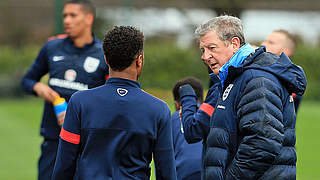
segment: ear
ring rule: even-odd
[[[176,111],[178,111],[179,110],[181,105],[180,102],[179,102],[175,100],[174,103]]]
[[[105,55],[104,58],[107,65],[109,65],[107,60]]]
[[[233,49],[233,53],[236,53],[240,48],[240,39],[237,37],[233,37],[231,40],[231,45]]]
[[[86,21],[88,25],[93,25],[94,19],[94,15],[90,13],[86,14]]]
[[[136,66],[138,67],[142,67],[143,65],[143,55],[139,55],[136,61]]]
[[[291,56],[291,52],[288,48],[284,48],[282,52],[285,53],[289,58]]]

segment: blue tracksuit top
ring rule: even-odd
[[[93,42],[84,46],[83,48],[78,48],[74,46],[73,41],[67,37],[61,39],[61,38],[48,41],[43,47],[39,53],[34,63],[23,78],[22,81],[22,86],[25,91],[31,94],[35,94],[33,87],[45,74],[49,74],[48,85],[68,101],[73,93],[79,90],[84,90],[103,85],[108,74],[108,68],[105,62],[101,42],[95,36]],[[58,139],[61,127],[57,123],[57,121],[52,104],[48,102],[45,102],[41,126],[40,134],[48,139]]]
[[[145,179],[150,179],[150,165],[153,155],[155,166],[157,179],[169,180],[176,179],[176,175],[174,163],[174,155],[172,141],[170,111],[166,103],[141,90],[140,86],[137,82],[125,79],[117,78],[109,78],[105,85],[88,90],[76,92],[71,98],[67,110],[65,121],[61,130],[58,151],[52,179],[55,180],[74,179],[78,180],[83,179],[85,180],[90,179],[100,180]]]
[[[200,142],[192,144],[188,144],[185,139],[184,136],[183,130],[181,125],[181,121],[179,116],[179,112],[178,111],[174,113],[173,113],[171,117],[172,121],[172,126],[173,144],[174,148],[175,160],[177,175],[177,179],[180,180],[200,180],[201,178],[201,165],[202,145],[203,147],[202,142]]]

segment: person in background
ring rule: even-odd
[[[279,56],[267,52],[264,46],[255,50],[245,40],[242,23],[239,18],[227,15],[221,15],[210,20],[201,25],[196,29],[195,34],[199,41],[199,46],[202,53],[201,58],[212,70],[219,84],[210,95],[215,103],[214,110],[209,122],[205,124],[196,123],[194,116],[197,112],[196,105],[196,96],[192,86],[188,84],[180,87],[179,91],[182,110],[182,120],[185,137],[188,142],[195,142],[203,140],[202,175],[202,180],[219,180],[244,179],[248,180],[265,179],[290,180],[296,179],[296,166],[297,156],[295,150],[295,125],[296,119],[292,94],[302,95],[306,88],[306,78],[302,68],[292,63],[284,53]]]
[[[140,89],[140,85],[137,81],[142,71],[144,63],[144,48],[143,50],[144,38],[142,32],[133,27],[127,26],[114,27],[106,33],[103,43],[104,54],[109,67],[110,76],[105,85],[96,88],[75,93],[71,98],[67,109],[66,118],[61,131],[57,156],[54,170],[52,180],[89,179],[101,180],[112,179],[118,180],[127,179],[150,179],[151,169],[149,165],[153,155],[156,173],[156,178],[162,180],[176,180],[176,172],[174,164],[174,156],[171,127],[170,111],[166,103]]]
[[[283,53],[284,53],[289,57],[290,57],[294,54],[296,47],[296,39],[294,35],[283,29],[277,29],[279,30],[274,30],[265,40],[261,45],[266,47],[266,51],[275,54],[279,56]],[[298,112],[298,109],[302,99],[302,96],[297,95],[293,93],[295,109],[296,113]]]
[[[173,93],[174,101],[176,112],[173,113],[171,117],[172,123],[173,146],[174,148],[175,160],[177,175],[178,180],[201,180],[201,164],[202,146],[202,142],[192,144],[188,144],[185,139],[183,129],[181,125],[181,119],[179,115],[180,107],[180,101],[179,88],[183,85],[190,84],[195,91],[197,98],[197,103],[199,107],[203,102],[203,86],[200,80],[193,77],[189,77],[178,81],[175,85],[172,91]]]
[[[295,36],[291,34],[288,31],[281,29],[277,30],[274,30],[270,35],[269,34],[265,40],[261,45],[266,47],[266,51],[269,52],[270,52],[279,56],[283,53],[284,53],[289,57],[291,57],[294,53],[296,46],[296,40]]]
[[[40,133],[43,138],[43,142],[41,146],[41,154],[38,166],[38,180],[47,180],[51,178],[57,151],[59,134],[64,120],[64,112],[63,107],[59,108],[59,120],[57,119],[53,104],[57,106],[64,105],[63,98],[68,102],[73,93],[80,90],[85,90],[105,84],[105,81],[108,76],[108,68],[105,62],[101,42],[93,35],[92,28],[95,16],[95,9],[92,3],[88,1],[74,0],[68,0],[64,6],[63,13],[63,20],[65,35],[61,35],[51,39],[43,46],[33,64],[25,75],[22,80],[22,86],[25,91],[31,94],[37,95],[45,100]],[[46,74],[49,74],[48,85],[39,80]]]

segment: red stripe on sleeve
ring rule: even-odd
[[[211,117],[214,111],[214,106],[213,108],[210,104],[204,103],[200,106],[200,108],[199,109],[203,111]]]
[[[293,98],[295,99],[296,98],[296,94],[294,93],[292,93]]]
[[[105,78],[105,80],[109,79],[109,75],[106,75]]]
[[[64,140],[70,143],[77,144],[81,143],[80,142],[80,135],[72,133],[67,131],[62,128],[60,133],[60,137]]]

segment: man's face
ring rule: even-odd
[[[71,4],[67,4],[64,6],[63,15],[63,21],[65,33],[71,37],[71,38],[75,38],[80,36],[84,33],[86,29],[91,28],[91,23],[92,23],[89,17],[88,16],[92,14],[85,13],[82,9],[81,5],[77,4],[75,4],[69,3]]]
[[[277,32],[272,32],[261,45],[265,46],[266,47],[266,51],[280,56],[283,51],[284,51],[285,47],[286,38],[284,34]]]
[[[219,70],[224,64],[228,62],[233,55],[234,53],[231,42],[227,46],[224,41],[220,40],[217,34],[214,30],[211,30],[201,37],[200,38],[200,47],[202,54],[201,58],[206,65],[212,70],[214,74],[218,75],[219,74]]]

